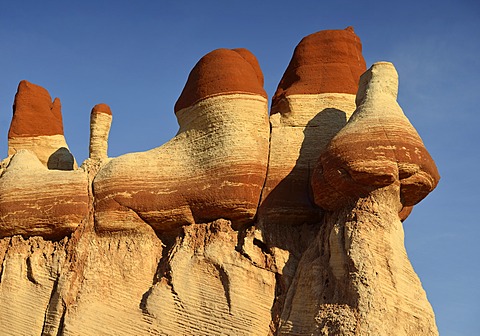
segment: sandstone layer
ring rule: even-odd
[[[94,181],[96,216],[96,226],[98,230],[115,230],[142,229],[146,222],[158,232],[174,231],[187,224],[204,223],[220,218],[231,220],[236,228],[252,220],[255,215],[266,173],[268,154],[269,127],[266,95],[263,89],[263,78],[253,55],[246,51],[219,49],[204,56],[194,68],[176,105],[176,114],[180,127],[177,136],[162,146],[146,152],[129,154],[113,159],[99,172]]]
[[[50,169],[71,170],[77,166],[73,156],[70,152],[63,133],[63,125],[61,111],[61,104],[59,98],[55,98],[53,102],[47,90],[39,86],[22,80],[18,87],[13,108],[13,116],[8,135],[8,155],[12,155],[23,148],[32,151],[44,165]]]
[[[61,238],[72,233],[82,221],[86,219],[88,212],[88,184],[87,175],[81,170],[72,171],[48,170],[32,152],[25,150],[21,150],[15,153],[2,173],[0,180],[0,237],[17,235],[30,236],[41,236],[51,238]]]
[[[0,163],[0,335],[390,335],[437,335],[433,311],[405,252],[401,220],[438,184],[439,174],[423,143],[397,103],[398,77],[392,63],[376,63],[367,72],[360,41],[351,28],[318,32],[301,40],[272,100],[270,121],[260,65],[254,55],[245,49],[217,49],[202,57],[192,70],[174,109],[180,127],[176,137],[155,149],[108,158],[108,135],[113,117],[107,104],[97,104],[91,111],[90,157],[78,168],[68,150],[63,133],[59,100],[52,101],[46,89],[24,81],[19,84],[9,136],[9,156]]]
[[[375,63],[362,77],[357,97],[358,107],[345,127],[334,137],[321,155],[313,176],[312,183],[316,204],[328,210],[316,239],[303,255],[298,267],[295,279],[289,291],[283,313],[280,334],[302,333],[306,334],[339,335],[437,335],[434,315],[421,284],[408,259],[405,249],[403,228],[398,215],[403,205],[413,205],[427,195],[438,183],[439,176],[435,166],[418,135],[396,102],[398,86],[398,77],[392,63]]]
[[[272,99],[271,116],[271,143],[268,176],[262,196],[262,202],[259,212],[259,219],[266,225],[279,222],[291,225],[296,225],[318,221],[318,208],[314,205],[310,189],[309,178],[320,153],[330,140],[344,125],[355,109],[355,97],[360,76],[367,68],[361,52],[362,48],[360,40],[351,27],[341,30],[329,30],[317,32],[306,37],[299,43]]]
[[[101,104],[95,105],[91,112],[90,121],[90,133],[89,156],[92,159],[97,159],[99,160],[108,158],[108,138],[112,121],[112,113],[110,107],[106,104]]]

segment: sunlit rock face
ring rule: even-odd
[[[89,158],[78,168],[65,142],[59,100],[52,101],[46,89],[22,80],[17,93],[9,136],[9,155],[0,165],[0,335],[437,335],[433,312],[404,249],[402,220],[439,182],[438,172],[420,137],[397,104],[398,77],[392,63],[378,62],[367,71],[358,37],[351,28],[317,32],[300,41],[272,99],[270,118],[262,71],[256,57],[247,49],[217,49],[202,57],[193,68],[174,108],[180,130],[169,142],[148,151],[108,158],[108,138],[113,114],[108,104],[96,104],[91,111]]]
[[[362,48],[360,40],[351,27],[341,30],[329,30],[317,32],[302,39],[298,45],[272,99],[271,116],[271,145],[268,175],[262,198],[262,205],[259,210],[259,219],[267,225],[282,222],[291,226],[318,221],[318,209],[314,204],[310,190],[309,177],[321,151],[332,137],[343,127],[355,108],[355,97],[360,76],[367,68],[361,52]]]
[[[287,298],[291,304],[282,312],[281,334],[296,333],[338,335],[437,335],[433,311],[405,252],[403,228],[398,214],[404,206],[413,206],[437,186],[439,177],[436,167],[417,133],[403,113],[396,101],[398,86],[398,77],[392,63],[383,62],[374,64],[362,77],[357,97],[357,108],[345,127],[334,137],[322,153],[314,171],[312,182],[313,193],[316,204],[326,210],[319,233],[302,256],[297,269],[296,281],[289,290]]]
[[[52,100],[47,90],[39,86],[24,80],[19,83],[13,107],[13,116],[8,135],[8,154],[12,155],[23,148],[32,151],[44,165],[51,169],[72,170],[76,165],[73,155],[69,151],[68,146],[64,138],[60,99],[56,98]]]
[[[176,105],[176,114],[180,127],[178,135],[165,144],[147,152],[129,154],[112,160],[97,174],[94,183],[96,205],[96,226],[98,230],[118,230],[141,228],[146,222],[158,232],[174,231],[188,224],[208,222],[220,218],[231,220],[237,228],[252,221],[255,215],[266,174],[268,151],[269,130],[266,93],[263,89],[263,78],[255,57],[244,49],[238,50],[218,49],[204,56],[194,68]]]
[[[27,150],[20,150],[13,155],[9,162],[0,179],[0,237],[17,235],[30,236],[41,236],[51,238],[61,238],[72,233],[87,216],[88,210],[88,196],[87,192],[88,186],[87,175],[81,170],[70,171],[56,170],[49,170],[43,165],[35,154]]]
[[[398,74],[391,63],[381,62],[373,65],[361,78],[361,86],[356,98],[358,106],[347,125],[335,136],[321,157],[313,178],[316,203],[326,209],[333,210],[344,205],[351,198],[356,198],[367,195],[373,189],[389,185],[397,181],[400,183],[400,194],[403,206],[412,206],[418,203],[435,188],[439,180],[439,175],[435,164],[425,147],[420,137],[409,121],[396,101],[398,89]]]
[[[60,239],[72,233],[88,215],[88,182],[86,173],[77,169],[74,157],[70,152],[64,138],[60,101],[57,97],[53,102],[47,90],[39,86],[24,80],[19,84],[13,107],[13,116],[8,136],[8,157],[1,163],[0,194],[0,237],[17,235],[30,236],[40,236],[48,238]]]
[[[90,142],[89,146],[90,158],[95,160],[96,159],[100,160],[108,158],[108,138],[112,121],[112,113],[110,107],[106,104],[102,103],[94,106],[91,112],[90,119]]]

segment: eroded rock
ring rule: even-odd
[[[404,206],[410,206],[418,202],[436,186],[439,176],[435,166],[418,135],[396,102],[398,83],[397,74],[392,64],[384,62],[374,64],[362,77],[357,98],[358,107],[345,127],[334,137],[321,155],[312,179],[312,183],[316,204],[327,210],[319,232],[314,241],[304,253],[299,263],[294,281],[289,290],[281,319],[280,334],[361,335],[438,335],[434,315],[420,282],[412,267],[405,251],[403,227],[398,214]],[[417,182],[412,189],[412,180]]]
[[[266,173],[268,154],[269,129],[267,115],[267,102],[260,70],[254,56],[245,50],[218,49],[204,56],[194,68],[176,105],[176,114],[180,127],[177,136],[162,146],[146,152],[128,154],[112,160],[100,170],[94,181],[96,217],[96,229],[102,230],[140,229],[146,222],[158,232],[177,231],[183,225],[206,222],[220,218],[230,219],[236,228],[253,220],[256,212]]]
[[[390,63],[379,62],[362,75],[357,93],[358,80],[365,67],[359,40],[351,28],[314,33],[300,41],[273,99],[269,126],[262,71],[255,57],[246,49],[218,49],[204,56],[192,70],[174,109],[181,129],[168,143],[148,151],[108,159],[108,135],[112,118],[109,106],[100,103],[91,110],[90,156],[78,170],[65,142],[58,99],[52,102],[47,90],[24,81],[19,84],[9,136],[9,157],[0,163],[0,334],[5,335],[186,335],[437,335],[433,312],[404,249],[402,223],[414,205],[435,188],[440,175],[417,133],[396,102],[398,83],[396,71]]]
[[[259,219],[266,224],[282,222],[286,225],[296,225],[318,221],[318,208],[314,205],[310,187],[309,179],[320,153],[332,138],[345,124],[355,109],[355,96],[360,76],[366,69],[365,62],[362,55],[362,46],[360,40],[351,27],[341,30],[329,30],[317,32],[306,37],[299,43],[272,99],[270,123],[272,128],[268,177],[262,196],[262,202],[259,211]]]
[[[13,107],[13,116],[8,136],[8,154],[11,155],[22,149],[26,149],[34,153],[42,163],[50,169],[71,170],[77,167],[73,156],[70,152],[63,133],[63,125],[61,111],[61,104],[59,98],[55,98],[53,102],[47,90],[39,86],[24,80],[19,83]]]

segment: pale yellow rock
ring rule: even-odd
[[[345,127],[333,138],[321,155],[312,178],[312,188],[317,204],[326,209],[316,238],[302,256],[286,298],[280,322],[280,334],[343,335],[438,335],[434,314],[419,280],[412,267],[405,251],[403,227],[398,215],[408,199],[417,199],[432,190],[439,178],[434,164],[419,137],[404,115],[396,100],[398,83],[396,70],[389,62],[374,64],[362,77],[357,98],[357,108]],[[418,178],[414,184],[408,182],[412,176],[401,170],[404,162],[421,167],[422,179]]]
[[[144,297],[148,292],[156,276],[157,267],[162,254],[162,243],[151,230],[144,233],[124,235],[120,234],[112,236],[98,236],[92,233],[82,236],[76,247],[77,259],[71,266],[76,270],[74,274],[69,275],[67,284],[62,289],[62,296],[66,302],[65,313],[61,328],[61,334],[74,336],[87,335],[116,335],[123,336],[148,334],[152,332],[151,318],[142,311]]]
[[[105,113],[92,113],[90,123],[90,137],[89,154],[90,158],[95,159],[106,159],[108,156],[108,137],[111,125],[112,119],[112,115]]]
[[[169,257],[169,275],[160,279],[146,299],[146,311],[152,316],[154,328],[162,334],[173,335],[181,334],[194,335],[268,335],[271,318],[271,309],[275,295],[275,273],[252,262],[257,256],[250,259],[236,251],[238,233],[231,229],[229,221],[220,220],[206,225],[193,225],[185,228],[185,235],[176,242]],[[259,256],[263,255],[262,251],[256,251]]]
[[[67,171],[61,170],[49,170],[41,163],[34,153],[24,149],[19,151],[10,158],[0,180],[0,237],[16,235],[30,236],[35,235],[61,238],[74,231],[79,224],[87,217],[88,209],[88,185],[87,174],[82,170]]]
[[[398,217],[398,210],[401,206],[399,196],[399,185],[393,185],[376,191],[369,196],[348,207],[328,216],[314,242],[304,254],[299,264],[294,281],[290,289],[283,312],[280,330],[281,335],[301,334],[328,335],[438,335],[434,314],[419,280],[411,265],[404,247],[404,234],[402,224]],[[322,254],[327,249],[330,254]]]
[[[101,230],[121,230],[134,229],[146,222],[159,232],[176,230],[183,225],[198,222],[206,222],[220,217],[229,219],[238,225],[251,221],[255,216],[266,173],[268,153],[269,129],[267,115],[267,100],[261,96],[246,94],[227,94],[208,98],[177,112],[180,129],[175,137],[165,144],[149,151],[129,154],[113,159],[101,169],[95,178],[94,185],[96,204],[96,229]]]
[[[18,237],[0,239],[0,335],[10,336],[27,335],[52,335],[57,333],[49,333],[51,321],[60,319],[61,310],[56,310],[61,303],[59,296],[54,294],[58,285],[58,278],[66,261],[65,242],[53,243],[49,241],[45,241],[40,237],[36,237],[25,240]]]
[[[197,100],[177,112],[180,129],[177,135],[164,145],[142,153],[133,153],[112,159],[107,157],[108,138],[111,116],[105,113],[92,114],[90,156],[78,170],[65,164],[69,152],[63,136],[11,139],[12,154],[0,164],[0,335],[56,335],[79,336],[116,335],[259,335],[386,335],[438,335],[433,312],[405,251],[403,229],[398,214],[413,183],[403,190],[404,176],[386,186],[373,183],[366,195],[345,197],[337,208],[322,209],[313,202],[323,189],[311,187],[310,180],[320,154],[349,119],[362,118],[362,114],[349,118],[355,109],[355,96],[351,94],[296,94],[282,97],[268,123],[267,100],[262,95],[223,91]],[[356,103],[367,108],[384,108],[384,113],[375,121],[383,127],[383,115],[403,113],[396,104],[396,81],[387,62],[376,66],[380,79],[364,76]],[[398,163],[404,172],[418,173],[418,166]],[[334,198],[336,193],[325,193],[321,197]],[[396,121],[389,129],[401,129]],[[374,150],[386,148],[381,144]]]
[[[297,94],[288,96],[277,106],[278,112],[270,116],[271,130],[271,139],[267,180],[262,195],[262,202],[259,211],[259,221],[266,223],[278,221],[291,225],[317,221],[318,212],[309,194],[309,177],[317,161],[320,154],[331,139],[345,124],[355,109],[355,94],[323,93],[321,94]]]
[[[8,143],[8,155],[10,156],[23,149],[33,152],[44,166],[50,169],[71,170],[78,168],[77,164],[74,157],[70,152],[64,136],[59,134],[59,135],[38,136],[24,137],[17,137],[9,138]]]

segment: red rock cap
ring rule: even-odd
[[[108,115],[112,115],[111,109],[110,108],[107,104],[101,103],[96,105],[95,105],[91,111],[91,114],[98,113],[103,113]]]
[[[47,90],[39,86],[24,80],[19,83],[13,107],[13,116],[8,136],[9,138],[20,137],[42,136],[55,135],[63,135],[63,125],[61,111],[61,105],[60,101],[57,97],[53,102]]]
[[[257,60],[253,54],[246,49],[218,49],[209,53],[200,59],[190,73],[186,84],[182,92],[175,105],[175,112],[185,108],[191,106],[201,100],[215,95],[237,93],[244,93],[260,95],[267,98],[267,95],[263,87],[263,75]]]
[[[295,94],[347,93],[356,94],[360,76],[366,69],[365,61],[362,55],[362,46],[360,40],[351,26],[343,30],[325,30],[304,37],[295,49],[293,56],[279,84],[276,92],[272,100],[273,107],[284,97]]]

